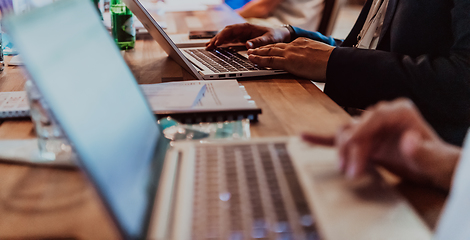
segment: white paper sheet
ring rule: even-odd
[[[188,27],[188,28],[193,29],[198,29],[203,28],[203,24],[202,23],[199,19],[198,17],[194,16],[187,16],[189,17],[185,17],[185,21]]]
[[[183,82],[167,82],[169,83],[151,84],[145,84],[141,85],[141,87],[151,105],[153,110],[160,109],[160,110],[173,109],[190,109],[203,85],[198,84],[194,84]]]
[[[243,89],[241,89],[236,80],[224,80],[202,81],[195,81],[174,82],[155,84],[144,84],[140,85],[149,100],[151,107],[153,111],[178,110],[214,110],[237,109],[249,109],[256,108],[255,104],[247,99]],[[197,94],[203,85],[206,85],[206,90],[204,95],[197,105],[190,107],[193,103]]]
[[[175,4],[179,4],[183,5],[191,3],[192,4],[209,5],[216,5],[221,4],[225,1],[221,0],[165,0],[166,3]]]
[[[147,1],[141,1],[142,5],[151,13],[157,13],[161,15],[162,15],[166,12],[170,12],[193,11],[206,11],[208,8],[205,3],[201,2],[197,0],[166,0],[164,1],[153,2]]]
[[[169,36],[174,43],[175,43],[178,48],[195,47],[202,47],[210,40],[208,39],[189,39],[189,33],[186,33],[182,34],[170,34]]]
[[[205,11],[209,8],[205,5],[201,5],[192,3],[188,4],[169,4],[165,5],[162,11],[167,12],[178,12],[197,11]]]
[[[10,60],[8,64],[10,66],[19,66],[23,65],[23,63],[20,57],[20,55],[17,55],[13,56]]]
[[[45,165],[64,166],[76,166],[75,161],[76,163],[75,155],[68,159],[63,159],[59,158],[53,161],[48,160],[41,157],[38,147],[38,141],[35,137],[34,139],[16,140],[0,140],[0,161],[24,163]]]
[[[103,23],[108,30],[111,30],[112,26],[111,20],[111,16],[110,12],[106,12],[102,14],[103,18]],[[140,33],[147,32],[147,31],[143,25],[138,19],[138,18],[134,16],[134,26],[136,29],[138,33]],[[167,23],[163,21],[158,21],[158,24],[164,29],[168,28],[167,27]]]

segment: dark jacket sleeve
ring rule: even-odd
[[[390,100],[400,97],[406,97],[413,100],[424,116],[442,137],[449,142],[460,145],[470,124],[470,5],[470,1],[464,0],[454,0],[450,19],[452,31],[447,38],[453,40],[450,49],[444,52],[432,52],[414,56],[400,53],[376,50],[366,50],[343,46],[334,49],[328,63],[325,93],[340,105],[359,108],[365,108],[382,100]],[[441,34],[439,31],[434,34]]]

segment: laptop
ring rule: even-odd
[[[69,0],[57,2],[25,14],[4,19],[3,23],[21,53],[27,71],[48,104],[52,116],[62,128],[77,155],[79,165],[92,183],[124,239],[358,239],[430,239],[430,231],[404,199],[390,188],[376,175],[372,174],[359,182],[347,182],[338,171],[335,149],[309,145],[296,137],[264,138],[245,140],[169,142],[164,136],[142,92],[112,39],[106,31],[90,1]]]
[[[138,0],[123,0],[128,7],[142,23],[149,33],[153,37],[169,56],[187,71],[200,80],[205,79],[221,79],[272,75],[288,73],[286,71],[265,68],[257,66],[247,59],[246,50],[241,52],[237,51],[235,47],[218,48],[211,51],[206,51],[204,47],[196,47],[178,48],[168,35],[152,16]]]

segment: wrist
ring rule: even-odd
[[[291,25],[287,24],[283,25],[282,26],[283,33],[285,37],[284,38],[284,42],[290,42],[296,38],[296,34],[295,31]]]

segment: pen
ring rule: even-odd
[[[206,84],[204,84],[201,88],[192,105],[191,108],[193,108],[200,102],[203,97],[205,93],[207,88]]]

